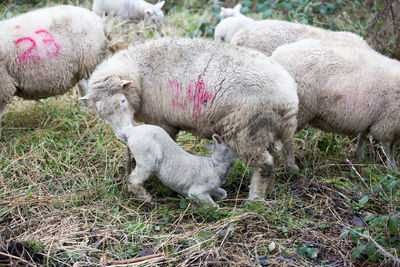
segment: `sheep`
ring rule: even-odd
[[[278,20],[263,20],[261,21],[255,21],[244,26],[231,38],[231,44],[256,49],[270,56],[275,49],[281,45],[294,42],[303,39],[314,39],[348,44],[367,49],[371,49],[365,40],[353,33],[344,31],[340,32],[336,32],[323,29],[307,25]]]
[[[272,188],[274,180],[273,165],[283,143],[290,140],[297,126],[296,120],[298,105],[296,84],[286,70],[259,52],[202,39],[176,38],[177,39],[162,38],[154,40],[149,40],[142,44],[136,45],[119,52],[98,66],[89,80],[89,93],[84,97],[113,128],[115,134],[120,137],[127,128],[132,126],[132,120],[161,126],[171,137],[175,137],[179,130],[187,130],[200,137],[208,138],[214,133],[219,134],[232,149],[254,169],[250,187],[249,200],[264,198],[267,190]],[[124,94],[134,111],[127,116],[117,117],[119,105],[115,105],[110,102],[114,94]]]
[[[242,5],[241,4],[237,4],[234,8],[227,8],[221,7],[221,9],[219,15],[221,20],[222,20],[229,17],[239,16],[243,16],[240,12]]]
[[[153,199],[143,186],[143,183],[154,173],[164,185],[186,197],[195,197],[202,202],[206,202],[214,206],[218,207],[211,197],[221,200],[226,198],[227,192],[219,186],[225,183],[229,172],[236,160],[236,154],[224,143],[219,135],[215,134],[212,137],[215,143],[207,146],[212,152],[211,157],[202,157],[193,155],[186,152],[169,136],[165,130],[158,126],[144,124],[127,129],[123,136],[126,140],[136,162],[136,166],[129,176],[128,185],[129,191],[134,193],[138,198],[149,203],[154,203]]]
[[[229,43],[236,32],[238,31],[244,26],[250,23],[254,22],[254,20],[250,18],[243,15],[239,16],[236,16],[228,17],[220,21],[217,25],[215,29],[214,36],[214,40],[221,41]]]
[[[162,1],[154,5],[143,0],[94,0],[92,9],[97,15],[101,16],[105,14],[113,14],[123,20],[143,20],[147,25],[160,27],[163,21],[164,15],[161,9],[164,5],[166,1]]]
[[[87,9],[71,6],[57,6],[35,10],[6,20],[0,23],[0,73],[0,80],[2,84],[0,91],[0,120],[8,103],[12,101],[14,95],[27,99],[34,100],[62,94],[71,88],[82,79],[87,79],[96,66],[104,59],[107,45],[102,19]]]
[[[361,158],[363,146],[366,136],[370,134],[384,145],[387,161],[387,167],[394,171],[398,171],[392,148],[400,140],[400,62],[389,58],[378,53],[371,49],[361,49],[355,46],[312,40],[303,40],[294,43],[280,46],[273,53],[271,57],[287,69],[298,84],[299,105],[298,122],[298,129],[302,129],[307,123],[322,130],[351,136],[361,134],[355,152],[356,158]],[[293,154],[290,142],[285,145],[286,154],[293,159]]]

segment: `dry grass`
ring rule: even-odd
[[[352,258],[352,253],[359,245],[369,243],[365,238],[355,238],[351,231],[348,237],[341,236],[343,229],[352,229],[386,243],[384,249],[397,258],[400,251],[399,235],[388,233],[386,216],[399,214],[399,178],[384,167],[382,149],[370,140],[366,149],[367,158],[361,163],[355,162],[350,156],[355,145],[354,140],[309,128],[296,135],[295,142],[300,173],[295,175],[278,163],[276,170],[277,183],[271,195],[261,203],[245,203],[251,171],[243,162],[238,161],[227,182],[228,199],[220,202],[221,209],[202,208],[170,191],[153,178],[146,185],[158,202],[154,210],[144,205],[127,192],[126,178],[124,174],[124,147],[114,136],[111,129],[94,115],[81,110],[77,97],[72,93],[43,100],[40,104],[15,98],[3,117],[3,136],[0,141],[0,265],[9,264],[53,266],[105,266],[105,254],[109,265],[126,266],[111,260],[123,260],[159,253],[166,255],[129,265],[137,266],[258,266],[267,264],[274,266],[381,266],[392,262],[382,256],[374,262],[364,251],[358,258]],[[196,29],[199,21],[211,14],[184,10],[171,11],[162,35],[183,36]],[[127,36],[115,29],[112,36],[118,36],[130,42],[136,42],[161,34],[139,26],[134,30],[132,25]],[[205,155],[204,141],[182,132],[177,142],[189,152]],[[365,196],[370,197],[364,206],[359,201]],[[372,213],[375,219],[367,220]]]

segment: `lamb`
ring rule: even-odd
[[[220,13],[219,13],[221,21],[222,20],[229,17],[239,16],[243,16],[240,11],[242,7],[242,5],[241,4],[237,4],[234,8],[227,8],[221,7]]]
[[[354,46],[324,42],[316,40],[303,40],[294,43],[281,46],[274,51],[271,57],[287,69],[298,84],[299,105],[298,122],[298,129],[302,129],[307,123],[322,130],[351,136],[360,134],[355,154],[358,159],[362,156],[363,144],[367,135],[370,134],[384,145],[387,161],[387,167],[394,171],[398,171],[392,148],[400,140],[400,62],[389,58],[378,53],[371,49],[361,49]],[[290,142],[285,145],[286,154],[294,161]]]
[[[214,36],[214,40],[221,41],[229,43],[236,32],[237,32],[244,26],[250,23],[254,22],[254,20],[250,18],[243,15],[239,16],[236,16],[228,17],[220,21],[217,25],[215,29]]]
[[[89,92],[85,98],[113,128],[115,134],[121,137],[129,127],[133,126],[132,120],[160,126],[174,139],[179,130],[186,130],[204,138],[209,138],[214,133],[219,134],[228,145],[255,170],[251,181],[249,199],[264,198],[267,190],[272,188],[274,180],[273,173],[274,162],[280,151],[282,144],[290,140],[297,126],[296,118],[298,105],[296,84],[286,70],[259,52],[202,39],[175,38],[160,38],[136,45],[119,52],[98,66],[89,80]],[[119,117],[121,105],[113,105],[112,98],[117,94],[124,94],[134,112],[125,111],[128,115]]]
[[[128,185],[129,191],[135,193],[138,198],[150,203],[154,202],[151,196],[142,185],[154,172],[162,183],[171,189],[186,197],[190,196],[195,197],[202,202],[206,202],[214,206],[218,207],[211,197],[221,200],[226,198],[227,192],[219,186],[226,182],[227,176],[236,159],[235,153],[223,142],[219,135],[215,134],[211,137],[215,140],[215,144],[209,144],[209,148],[212,152],[211,157],[202,157],[193,155],[186,152],[178,145],[174,141],[161,127],[146,124],[128,128],[124,136],[136,162],[136,167],[129,176]]]
[[[27,99],[35,100],[52,96],[63,94],[82,79],[87,79],[96,66],[104,59],[106,51],[106,38],[102,19],[87,9],[71,6],[56,6],[32,11],[1,22],[0,27],[0,77],[2,85],[0,92],[0,119],[8,103],[12,101],[14,95]]]
[[[94,0],[92,9],[97,15],[101,16],[105,14],[113,14],[118,17],[124,20],[143,20],[147,25],[161,27],[164,15],[161,9],[164,5],[166,1],[162,1],[154,5],[143,0]]]
[[[353,33],[344,31],[340,32],[336,32],[323,29],[307,25],[278,20],[268,20],[256,21],[243,26],[231,39],[231,44],[256,49],[270,56],[274,50],[281,45],[295,42],[302,39],[317,39],[317,40],[343,43],[367,49],[371,49],[365,40]]]

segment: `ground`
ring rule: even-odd
[[[386,169],[382,147],[371,139],[367,142],[365,158],[359,163],[351,157],[357,140],[308,128],[296,134],[294,140],[297,162],[301,170],[298,174],[289,171],[280,160],[275,168],[276,186],[264,201],[247,203],[249,179],[253,171],[240,159],[231,172],[227,183],[223,186],[228,192],[228,198],[218,203],[222,208],[203,208],[171,191],[154,177],[145,185],[157,202],[155,207],[149,207],[137,200],[128,192],[124,166],[125,155],[124,144],[117,140],[110,127],[100,120],[96,114],[82,108],[74,89],[66,95],[48,98],[39,102],[25,100],[15,97],[2,119],[2,136],[0,140],[0,265],[13,263],[28,266],[73,266],[123,265],[127,262],[114,262],[142,257],[137,265],[148,266],[327,266],[391,266],[400,252],[399,220],[400,190],[399,175]],[[182,36],[200,30],[199,21],[211,18],[211,12],[170,10],[164,34]],[[209,155],[204,146],[205,141],[182,131],[177,141],[186,151],[200,155]],[[132,32],[130,38],[148,38],[161,33],[148,31],[139,36]],[[15,16],[19,9],[10,9]],[[188,19],[193,20],[192,24],[184,23]]]

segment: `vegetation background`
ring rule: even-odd
[[[203,208],[167,189],[154,178],[146,186],[158,201],[155,208],[147,207],[128,193],[124,168],[124,145],[114,137],[111,129],[94,114],[81,109],[75,93],[71,92],[65,95],[46,99],[39,102],[25,101],[16,97],[2,118],[3,135],[0,141],[0,265],[15,264],[22,266],[94,266],[127,263],[116,261],[149,256],[154,259],[140,258],[139,265],[182,266],[312,266],[378,266],[399,264],[400,242],[400,183],[398,174],[388,171],[385,166],[383,149],[371,139],[366,146],[366,158],[361,162],[355,162],[351,156],[357,140],[316,130],[310,127],[296,134],[294,140],[300,173],[292,173],[280,162],[276,168],[276,186],[267,199],[260,203],[245,203],[252,170],[239,160],[230,175],[227,184],[228,198],[220,203],[221,209]],[[398,0],[336,0],[332,1],[316,0],[243,0],[242,13],[257,19],[273,18],[309,24],[333,30],[347,30],[361,35],[377,50],[391,57],[400,59],[400,4]],[[238,1],[167,0],[165,8],[165,26],[160,32],[149,29],[142,24],[130,26],[129,34],[123,35],[115,25],[114,37],[124,43],[133,43],[161,35],[211,38],[219,17],[220,6],[233,7]],[[2,0],[0,4],[0,19],[6,19],[37,8],[65,3],[90,8],[92,2],[81,0],[14,1]],[[187,151],[201,155],[209,155],[203,145],[206,142],[182,131],[177,142]]]

